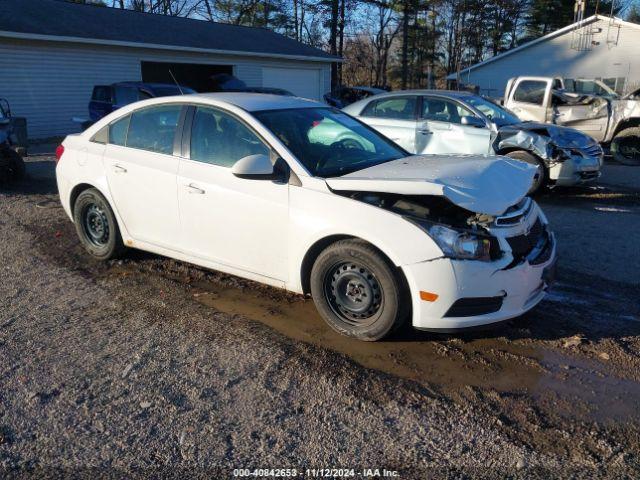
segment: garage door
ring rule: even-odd
[[[280,88],[287,90],[300,97],[320,100],[323,93],[320,90],[320,69],[277,68],[270,67],[268,68],[263,68],[263,87]]]

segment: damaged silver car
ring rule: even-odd
[[[374,96],[353,104],[343,109],[347,113],[360,119],[412,153],[421,154],[468,154],[505,155],[535,165],[537,172],[529,193],[533,193],[545,185],[572,185],[593,180],[599,177],[604,152],[596,140],[574,129],[534,122],[524,122],[512,112],[485,98],[468,92],[427,90],[393,92]]]
[[[599,83],[598,94],[586,94],[571,91],[561,78],[543,77],[528,77],[522,76],[510,79],[505,90],[504,105],[524,120],[546,122],[574,128],[589,135],[599,142],[610,146],[611,153],[615,160],[621,163],[631,165],[640,165],[640,103],[637,90],[622,97]]]

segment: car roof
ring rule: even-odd
[[[189,97],[207,99],[213,100],[230,104],[250,112],[270,110],[274,110],[304,108],[330,108],[325,104],[312,100],[298,97],[277,95],[273,94],[242,92],[218,92],[214,93],[191,94]]]
[[[474,96],[479,96],[473,92],[463,91],[448,90],[428,89],[413,89],[409,90],[401,90],[390,92],[381,93],[375,97],[418,94],[423,95],[427,94],[432,95],[438,95],[461,98],[465,97]]]

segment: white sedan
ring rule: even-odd
[[[338,332],[363,340],[379,340],[409,319],[417,329],[446,331],[492,323],[521,315],[542,300],[554,269],[556,243],[541,209],[525,195],[536,170],[523,163],[504,158],[455,157],[444,163],[437,157],[413,156],[370,128],[342,112],[312,101],[291,97],[243,93],[221,93],[145,100],[119,109],[80,134],[68,136],[58,148],[56,172],[61,201],[88,253],[103,261],[121,255],[127,246],[141,249],[312,296],[321,316]]]

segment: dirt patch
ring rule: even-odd
[[[95,263],[83,252],[45,174],[50,165],[41,164],[42,180],[2,195],[0,257],[4,270],[0,290],[0,468],[94,465],[130,472],[137,467],[149,469],[172,468],[192,476],[206,466],[209,478],[229,478],[230,468],[249,466],[375,466],[400,469],[406,478],[479,476],[497,479],[524,473],[543,478],[610,472],[633,478],[639,473],[640,311],[635,283],[604,279],[596,269],[579,270],[574,262],[561,262],[559,284],[536,310],[495,330],[463,335],[435,335],[408,329],[381,343],[360,343],[337,335],[319,318],[310,300],[245,280],[133,250],[123,260]],[[584,241],[599,242],[599,238],[586,236]]]

